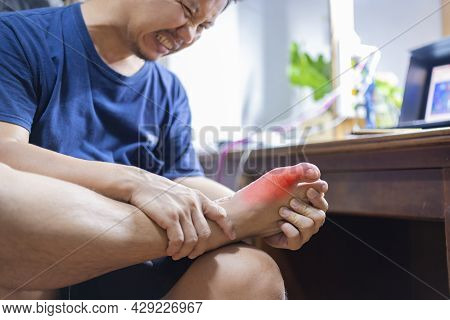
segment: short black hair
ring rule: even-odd
[[[227,0],[226,6],[225,6],[223,10],[225,10],[232,2],[236,3],[240,0]]]

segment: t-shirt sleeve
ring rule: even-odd
[[[175,81],[174,100],[174,104],[172,120],[167,132],[163,145],[163,152],[164,165],[162,175],[170,179],[174,179],[184,177],[203,176],[204,173],[199,161],[195,150],[192,143],[191,113],[188,98],[184,89],[179,81]]]
[[[31,68],[23,49],[14,32],[5,24],[0,21],[0,122],[6,122],[21,126],[30,131],[37,106],[37,98],[35,90]]]

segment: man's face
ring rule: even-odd
[[[176,52],[189,46],[199,39],[203,31],[211,27],[217,17],[223,10],[228,0],[133,0],[128,2],[127,13],[128,24],[126,37],[134,54],[145,60],[155,60],[163,56]]]

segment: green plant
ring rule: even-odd
[[[388,104],[397,108],[400,109],[402,105],[403,93],[403,89],[387,81],[375,78],[375,94],[382,99]]]
[[[313,59],[308,53],[300,50],[300,47],[297,43],[293,42],[290,49],[290,64],[288,70],[288,74],[291,84],[300,87],[307,87],[312,89],[314,100],[319,100],[332,90],[331,77],[331,63],[324,58],[323,55],[319,55],[317,59]]]

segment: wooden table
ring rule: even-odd
[[[333,299],[370,299],[449,298],[450,276],[450,128],[411,133],[353,137],[347,140],[252,151],[240,175],[237,169],[242,152],[230,152],[225,159],[221,175],[223,184],[233,187],[237,175],[243,177],[240,184],[246,184],[272,168],[306,161],[316,164],[330,187],[327,197],[330,206],[327,222],[322,229],[310,242],[297,252],[282,251],[264,247],[278,262],[285,278],[290,298]],[[217,180],[218,155],[203,155],[201,159],[207,174]]]

